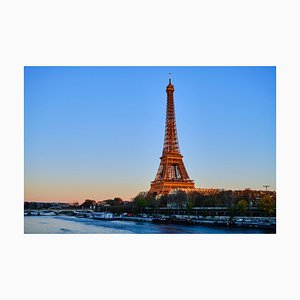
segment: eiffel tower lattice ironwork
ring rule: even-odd
[[[166,89],[167,95],[166,121],[165,130],[164,144],[160,163],[155,179],[151,182],[150,193],[155,193],[158,195],[167,194],[174,190],[181,189],[185,190],[194,188],[194,182],[189,177],[183,162],[183,157],[180,152],[177,133],[175,115],[174,98],[173,94],[175,89],[171,82],[171,78],[169,78],[169,83]]]

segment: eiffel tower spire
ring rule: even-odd
[[[171,76],[169,78],[169,83],[166,89],[167,95],[166,121],[165,130],[165,134],[163,150],[163,155],[172,154],[180,154],[178,139],[177,135],[176,122],[175,116],[174,97],[173,95],[175,90],[174,87],[171,82]],[[171,75],[170,73],[168,74]]]
[[[163,148],[160,164],[154,181],[151,182],[150,192],[158,194],[166,194],[175,189],[189,189],[194,188],[194,182],[190,179],[186,170],[182,159],[183,157],[180,152],[177,133],[176,124],[175,114],[174,97],[174,93],[175,89],[171,82],[171,74],[169,74],[169,83],[166,88],[167,98],[166,119],[164,143]]]

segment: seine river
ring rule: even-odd
[[[175,225],[171,224],[169,225],[155,224],[148,222],[123,221],[118,220],[110,221],[97,220],[86,218],[80,218],[68,216],[24,216],[24,233],[29,234],[259,234],[268,233],[262,229],[223,228],[221,228],[202,226]]]

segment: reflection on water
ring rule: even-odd
[[[119,234],[127,233],[126,234],[175,234],[224,234],[228,233],[233,234],[248,233],[267,233],[261,229],[222,228],[218,228],[202,226],[191,226],[167,224],[165,225],[148,222],[121,221],[119,220],[109,221],[97,220],[85,218],[79,218],[68,216],[24,216],[24,232],[32,234],[44,234],[48,233],[53,234]]]

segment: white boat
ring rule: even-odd
[[[93,219],[104,220],[115,220],[116,218],[114,214],[109,212],[94,212],[92,213],[92,217]]]
[[[56,216],[57,214],[53,211],[40,211],[40,215],[43,216]]]

